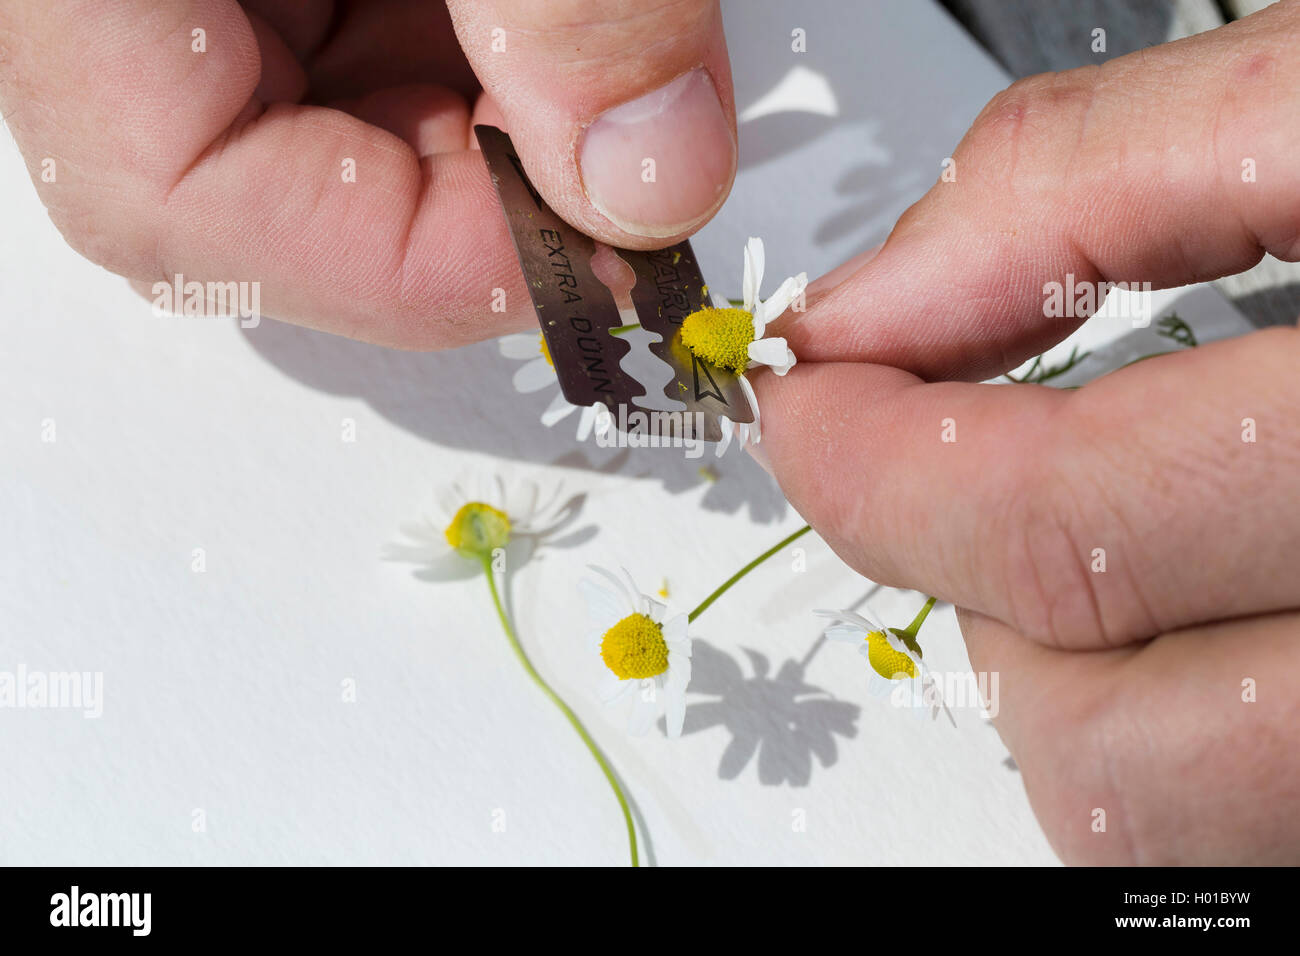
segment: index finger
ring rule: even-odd
[[[402,94],[411,126],[442,130],[424,155],[394,134],[337,110],[261,101],[256,90],[266,74],[290,67],[288,48],[256,30],[235,0],[122,0],[94,3],[53,0],[4,4],[0,11],[0,60],[6,72],[0,91],[8,119],[53,219],[78,252],[137,281],[171,283],[178,273],[188,280],[257,282],[266,313],[316,328],[398,347],[440,348],[463,344],[519,327],[531,314],[528,296],[483,159],[469,148],[469,106],[435,87]],[[58,174],[49,182],[40,175],[43,157],[53,158]]]
[[[992,99],[954,153],[939,182],[902,217],[878,255],[830,290],[810,285],[807,311],[778,326],[801,361],[865,361],[905,368],[926,379],[985,379],[1015,367],[1064,338],[1096,309],[1109,283],[1148,283],[1154,289],[1201,281],[1246,270],[1268,252],[1284,260],[1300,259],[1300,169],[1291,159],[1295,117],[1300,110],[1300,65],[1291,52],[1300,32],[1300,4],[1280,4],[1227,27],[1090,67],[1024,79]]]

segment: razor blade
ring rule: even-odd
[[[494,127],[478,124],[474,129],[504,212],[539,324],[566,400],[581,407],[604,404],[616,425],[628,419],[621,409],[652,412],[637,400],[648,394],[645,386],[621,367],[631,343],[610,332],[624,324],[612,292],[593,272],[591,262],[597,251],[597,242],[560,218],[544,201],[530,181],[507,133]],[[612,249],[636,275],[630,298],[640,327],[658,336],[649,350],[671,369],[672,378],[663,388],[664,396],[684,405],[684,414],[669,417],[685,432],[677,437],[714,441],[722,440],[722,416],[736,423],[752,422],[755,418],[737,374],[700,360],[680,342],[680,326],[688,314],[712,304],[695,255],[687,240],[656,252]]]

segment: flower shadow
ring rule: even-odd
[[[771,663],[765,655],[744,647],[753,676],[747,677],[736,659],[698,639],[693,642],[691,692],[715,698],[687,705],[683,734],[699,733],[721,725],[732,736],[721,756],[717,776],[727,781],[736,779],[755,758],[759,781],[764,786],[807,786],[811,780],[814,756],[824,769],[838,762],[837,737],[856,738],[859,706],[832,698],[830,693],[805,681],[805,663],[789,658],[771,675]]]

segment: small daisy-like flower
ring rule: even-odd
[[[898,680],[916,678],[920,670],[919,656],[909,649],[900,637],[884,626],[853,611],[818,610],[814,613],[834,620],[825,630],[826,637],[833,640],[855,643],[876,673],[888,680]]]
[[[723,417],[723,439],[717,450],[720,455],[735,437],[742,445],[760,442],[761,432],[758,404],[752,388],[742,372],[764,364],[784,376],[797,362],[783,337],[765,337],[766,326],[785,312],[803,293],[808,285],[806,272],[785,280],[767,301],[758,298],[765,265],[765,255],[762,239],[750,237],[744,252],[744,269],[741,307],[734,306],[727,300],[714,296],[713,304],[688,315],[682,322],[680,333],[682,344],[700,359],[737,374],[754,416],[753,423],[735,423]]]
[[[924,699],[936,720],[941,709],[952,724],[956,726],[940,688],[931,673],[922,662],[920,648],[915,639],[895,629],[887,628],[864,616],[850,610],[816,610],[815,614],[834,620],[824,631],[827,638],[856,644],[875,672],[890,682],[920,678]]]
[[[553,362],[543,335],[539,332],[508,335],[498,340],[500,353],[506,358],[525,361],[516,371],[512,380],[513,387],[522,394],[530,394],[558,384]],[[600,403],[581,408],[577,432],[577,441],[585,441],[593,433],[603,436],[613,423],[607,408]],[[569,416],[580,407],[567,401],[560,390],[541,415],[541,422],[550,428]]]
[[[543,500],[537,485],[529,481],[510,487],[498,476],[491,480],[468,483],[456,482],[437,490],[438,516],[423,516],[417,521],[404,523],[400,530],[411,541],[387,545],[382,556],[387,560],[409,562],[420,566],[415,575],[428,580],[452,580],[472,577],[482,572],[482,562],[502,549],[512,564],[522,564],[541,543],[573,518],[572,510],[562,502],[559,487],[550,498]]]
[[[681,324],[681,341],[690,351],[705,361],[738,374],[759,365],[769,366],[779,375],[785,375],[796,363],[796,358],[782,337],[765,337],[766,326],[784,313],[807,288],[806,272],[786,279],[766,301],[759,300],[758,294],[764,270],[765,256],[762,240],[750,237],[745,248],[742,307],[738,307],[715,297],[714,306],[701,309],[687,316]]]
[[[587,602],[591,628],[589,645],[600,657],[605,669],[599,695],[608,703],[621,698],[635,690],[628,728],[634,736],[646,733],[656,717],[662,696],[669,737],[680,737],[685,713],[685,692],[691,676],[691,640],[688,634],[688,614],[679,614],[665,620],[666,605],[640,592],[624,570],[625,583],[608,571],[594,566],[590,567],[601,580],[584,579],[580,584]]]

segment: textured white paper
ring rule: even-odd
[[[996,732],[973,710],[956,711],[956,730],[870,695],[869,672],[851,647],[823,644],[811,608],[852,606],[872,590],[810,535],[803,574],[783,553],[698,620],[695,688],[682,740],[625,738],[622,712],[599,705],[575,582],[588,562],[625,566],[650,590],[666,578],[674,602],[688,609],[739,565],[801,524],[767,476],[743,456],[726,456],[706,482],[695,463],[668,451],[619,452],[575,445],[571,420],[548,432],[535,421],[550,393],[521,399],[508,385],[514,368],[490,343],[452,354],[396,353],[267,321],[247,331],[226,320],[159,318],[119,280],[69,251],[45,217],[11,141],[0,137],[0,309],[0,509],[6,517],[0,560],[0,670],[103,672],[103,716],[89,720],[76,710],[0,709],[0,862],[31,864],[439,863],[622,864],[623,824],[603,779],[562,718],[525,678],[499,631],[482,581],[435,585],[377,557],[401,523],[432,507],[434,484],[476,469],[563,486],[584,500],[576,537],[514,575],[510,599],[529,653],[598,737],[637,802],[647,859],[662,864],[1017,864],[1054,862]],[[766,237],[770,275],[820,271],[882,239],[897,214],[924,190],[979,107],[1005,80],[939,9],[924,4],[752,3],[729,4],[726,18],[741,104],[744,164],[732,201],[695,242],[711,283],[737,294],[744,237]],[[968,667],[950,608],[926,625],[927,662],[941,671]],[[919,595],[880,591],[867,604],[876,615],[901,626],[922,603]],[[790,53],[793,28],[807,30],[807,54]],[[1231,320],[1227,304],[1211,296],[1205,308]]]

